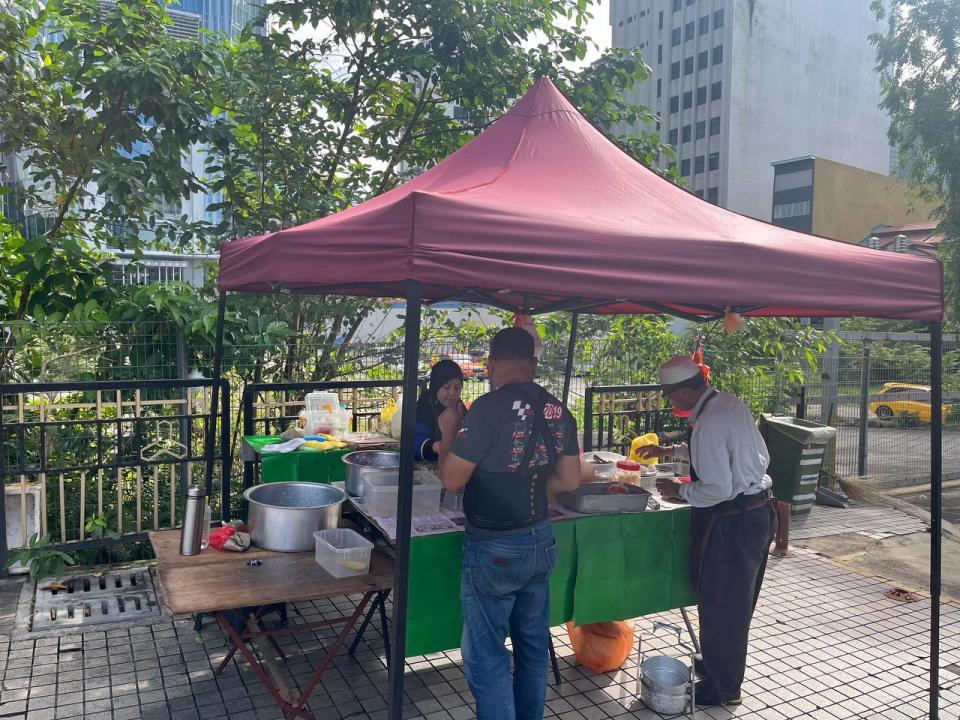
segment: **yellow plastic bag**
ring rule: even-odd
[[[387,400],[386,404],[380,413],[380,419],[383,424],[389,425],[393,417],[397,410],[397,406],[394,400],[392,398]]]
[[[634,638],[633,623],[628,621],[618,621],[589,624],[577,627],[571,622],[567,622],[567,629],[577,661],[586,668],[598,673],[610,672],[620,667],[629,656],[633,646]]]
[[[635,462],[648,465],[656,464],[658,461],[657,457],[642,457],[644,448],[659,445],[659,436],[655,433],[648,433],[634,439],[631,444],[629,459]]]

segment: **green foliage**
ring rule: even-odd
[[[891,114],[890,137],[901,153],[901,158],[912,171],[912,179],[922,197],[938,203],[936,214],[946,238],[940,250],[947,276],[946,288],[952,316],[957,318],[960,305],[960,139],[960,48],[960,5],[954,0],[874,0],[872,6],[879,19],[885,22],[885,30],[870,37],[876,48],[883,92],[882,106]]]
[[[86,534],[89,538],[94,540],[111,539],[115,540],[120,538],[120,534],[109,528],[105,519],[101,516],[93,516],[85,523],[85,530]]]
[[[30,576],[34,581],[62,574],[65,568],[76,563],[74,557],[64,552],[57,550],[53,541],[46,537],[42,538],[35,533],[30,536],[27,547],[11,550],[6,563],[7,569],[16,563],[21,563],[24,567],[28,567]]]

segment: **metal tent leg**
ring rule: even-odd
[[[565,367],[562,401],[565,406],[568,403],[576,344],[578,332],[579,312],[574,311],[571,316],[571,329],[569,338],[568,349]]]
[[[942,323],[933,321],[930,326],[931,346],[931,454],[930,460],[931,476],[931,540],[930,573],[931,609],[930,626],[930,680],[929,689],[930,701],[929,716],[931,720],[937,720],[939,713],[940,600],[941,592],[942,514]]]

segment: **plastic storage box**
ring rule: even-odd
[[[353,530],[340,528],[318,531],[314,532],[315,544],[315,561],[328,573],[337,578],[368,574],[373,544]]]
[[[375,471],[371,470],[362,475],[365,488],[363,502],[365,511],[376,517],[396,517],[399,479],[399,470]],[[412,505],[413,516],[435,514],[439,512],[442,486],[434,474],[415,470]]]

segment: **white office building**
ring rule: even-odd
[[[700,196],[735,211],[768,221],[772,218],[773,162],[784,158],[814,155],[886,175],[889,170],[888,116],[879,107],[881,94],[875,54],[868,35],[880,29],[867,0],[611,0],[610,16],[614,48],[640,48],[651,72],[648,80],[628,97],[659,114],[661,139],[677,149],[676,161],[690,188]]]

